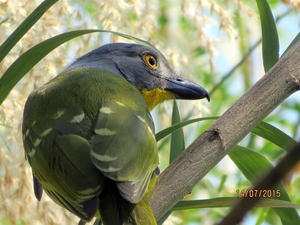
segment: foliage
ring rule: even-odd
[[[162,125],[171,122],[167,117],[171,116],[168,109],[169,105],[162,106],[153,113],[157,120],[157,138],[160,151],[162,168],[166,167],[196,136],[204,131],[216,117],[203,117],[202,114],[219,115],[226,109],[246,90],[258,79],[254,74],[262,70],[252,70],[253,65],[262,67],[267,71],[276,63],[279,57],[279,45],[285,29],[280,32],[279,21],[274,19],[271,9],[283,6],[277,1],[268,2],[264,0],[256,1],[261,22],[262,38],[252,35],[251,25],[245,20],[255,21],[252,16],[257,11],[253,2],[239,2],[234,10],[224,2],[200,1],[198,6],[203,8],[194,10],[197,4],[192,5],[182,3],[181,11],[176,23],[179,35],[169,31],[172,18],[171,3],[164,1],[157,1],[157,8],[150,8],[159,12],[158,16],[142,8],[149,9],[149,3],[133,5],[122,1],[114,6],[102,2],[98,8],[93,0],[86,1],[84,5],[79,1],[72,1],[74,8],[79,7],[77,15],[69,14],[75,18],[88,14],[100,19],[97,29],[78,29],[82,24],[73,23],[61,31],[28,46],[20,51],[14,59],[10,59],[14,49],[28,35],[33,35],[30,31],[35,24],[40,22],[54,4],[62,4],[55,0],[47,0],[40,4],[0,46],[0,60],[5,70],[0,80],[0,102],[4,101],[0,109],[0,132],[2,139],[0,146],[0,188],[11,187],[10,196],[18,196],[19,206],[17,215],[12,215],[15,198],[8,199],[4,194],[0,195],[0,224],[30,224],[34,221],[38,220],[48,224],[60,224],[61,220],[49,219],[47,215],[37,218],[39,214],[45,210],[49,214],[56,215],[46,199],[35,214],[28,211],[24,203],[33,204],[34,198],[20,194],[32,191],[29,184],[30,171],[20,152],[20,136],[15,141],[12,134],[20,131],[20,122],[11,119],[12,115],[8,111],[21,111],[24,103],[24,98],[34,87],[44,82],[44,78],[33,76],[34,84],[29,85],[31,73],[27,74],[35,65],[54,49],[65,42],[87,33],[89,38],[81,38],[81,44],[92,42],[88,33],[106,33],[99,37],[101,43],[107,40],[107,31],[124,37],[121,33],[111,31],[118,30],[135,36],[140,35],[138,40],[130,36],[125,37],[137,41],[145,38],[168,55],[174,68],[194,73],[193,77],[201,81],[202,86],[210,88],[212,103],[206,106],[211,110],[208,114],[205,106],[194,105],[187,107],[181,102],[173,104],[172,125],[164,130]],[[293,97],[286,101],[258,126],[237,146],[229,154],[231,161],[227,158],[217,166],[196,186],[191,194],[183,201],[174,206],[172,216],[165,224],[173,220],[175,224],[211,224],[225,215],[226,211],[219,209],[232,205],[236,196],[236,190],[246,189],[279,159],[299,137],[299,103]],[[252,211],[248,218],[250,223],[263,224],[298,224],[300,219],[295,208],[299,207],[300,198],[297,188],[300,179],[297,174],[300,168],[296,167],[278,188],[281,192],[281,198],[269,199],[261,203],[261,207]],[[220,66],[216,65],[215,56],[217,39],[211,38],[217,32],[206,33],[201,23],[209,18],[205,16],[197,17],[198,13],[208,13],[219,22],[220,36],[226,34],[231,42],[236,38],[240,57],[235,56],[236,62],[228,68],[228,73],[222,68],[227,62],[222,62]],[[63,46],[69,49],[64,57],[74,58],[77,49],[69,42]],[[262,60],[257,60],[253,52],[258,49],[262,40]],[[1,19],[0,25],[7,30],[10,19],[8,14],[7,18]],[[75,221],[67,212],[61,215],[67,221]],[[20,192],[13,183],[14,178],[18,180],[18,186],[23,187]],[[61,62],[56,61],[51,67],[62,67]],[[110,35],[109,41],[123,40]],[[20,159],[17,164],[12,162],[16,154]],[[192,109],[196,109],[199,119],[190,119],[196,116]],[[288,8],[283,17],[293,14]],[[56,73],[56,69],[49,67],[47,72]],[[200,127],[193,125],[185,126],[200,121]],[[58,20],[65,21],[63,12]],[[183,50],[189,45],[189,55]],[[176,51],[183,52],[189,56],[179,55]],[[67,32],[72,25],[78,28]],[[157,24],[150,24],[154,17]],[[129,13],[119,13],[128,9]],[[293,43],[300,38],[298,34]],[[136,30],[139,26],[143,33]],[[28,77],[21,81],[24,74]],[[182,123],[179,112],[183,115]],[[103,10],[109,11],[100,15]],[[60,54],[52,58],[60,58]],[[205,29],[210,28],[204,23]],[[205,4],[211,6],[205,9]],[[184,37],[187,33],[191,37]],[[75,9],[66,8],[66,11]],[[20,171],[15,172],[18,166]],[[163,116],[158,115],[163,111]],[[99,8],[99,12],[94,10]],[[273,209],[269,210],[270,205]]]

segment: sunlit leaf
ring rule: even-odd
[[[272,67],[276,64],[279,58],[279,42],[277,30],[275,21],[273,17],[272,12],[266,0],[256,0],[256,1],[259,11],[261,21],[262,39],[262,49],[263,61],[265,72],[266,72]]]

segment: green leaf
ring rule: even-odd
[[[129,35],[124,34],[116,32],[106,30],[90,29],[85,30],[76,30],[64,33],[51,38],[44,41],[38,44],[27,51],[16,60],[7,70],[3,75],[0,80],[0,106],[4,100],[12,89],[25,74],[29,71],[43,58],[54,49],[60,45],[72,39],[85,34],[96,32],[102,32],[115,34],[134,41],[154,48],[151,44],[147,42]]]
[[[236,203],[237,199],[237,197],[220,197],[218,198],[205,199],[197,200],[183,200],[177,203],[172,209],[172,211],[181,210],[191,209],[208,208],[230,207],[231,207]],[[288,201],[278,199],[266,198],[265,198],[256,205],[256,207],[262,207],[283,208],[300,208],[299,204],[292,203]]]
[[[172,211],[169,211],[163,215],[157,222],[158,225],[164,225],[162,224],[166,221],[164,220],[168,220],[166,219],[171,215]]]
[[[177,156],[181,154],[184,151],[185,147],[184,136],[182,128],[180,128],[178,129],[173,131],[171,135],[170,149],[170,153],[169,162],[170,163],[177,158]],[[176,124],[181,122],[181,119],[180,115],[176,101],[173,102],[172,119],[172,125]]]
[[[73,31],[69,32],[56,36],[38,44],[27,51],[16,60],[7,70],[3,75],[0,80],[0,105],[7,96],[11,90],[26,73],[30,70],[44,57],[54,49],[65,42],[81,35],[93,32],[96,32],[93,30],[82,30],[80,31]]]
[[[59,1],[57,0],[46,0],[48,1],[44,1],[29,15],[18,27],[6,40],[0,47],[0,63],[8,53],[16,44],[27,32],[42,16],[51,6],[57,2]]]
[[[289,148],[297,143],[294,139],[282,131],[270,124],[266,122],[263,121],[255,127],[251,132],[261,137],[262,137],[278,146],[283,149],[288,150]],[[156,134],[156,140],[158,141],[170,134],[176,130],[183,127],[193,123],[202,121],[207,120],[215,120],[219,118],[220,117],[214,116],[216,117],[206,117],[198,118],[180,122],[173,125],[161,131]]]
[[[228,154],[231,159],[236,165],[244,175],[251,183],[255,183],[256,182],[261,178],[262,172],[268,171],[266,170],[271,168],[272,164],[262,155],[261,154],[244,147],[236,145]]]
[[[252,184],[258,181],[261,177],[263,173],[265,173],[268,169],[272,168],[272,164],[262,155],[249,149],[240,146],[236,146],[229,152],[229,156],[236,165],[244,175]],[[275,212],[280,218],[283,225],[290,224],[300,224],[300,218],[295,209],[281,208],[272,208]],[[291,201],[283,185],[279,184],[276,188],[276,190],[280,190],[280,200]]]
[[[158,141],[167,136],[176,130],[183,127],[193,123],[202,121],[207,120],[215,120],[219,118],[220,117],[201,117],[203,118],[198,118],[184,121],[173,125],[165,129],[160,131],[161,132],[156,133],[155,138],[156,136],[156,141]]]
[[[271,142],[283,149],[287,150],[292,146],[296,145],[297,143],[294,139],[282,131],[270,124],[262,121],[261,123],[254,128],[251,132],[266,139]]]
[[[265,72],[266,72],[272,67],[276,64],[279,58],[279,42],[277,30],[275,21],[273,17],[272,13],[267,1],[265,0],[256,0],[256,1],[259,11],[261,21],[262,39],[262,49],[263,61]]]

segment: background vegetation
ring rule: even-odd
[[[259,12],[255,1],[198,0],[186,1],[157,0],[147,1],[116,1],[71,0],[56,2],[12,49],[0,64],[0,76],[5,73],[12,63],[27,50],[47,39],[65,32],[80,29],[103,29],[125,33],[148,41],[160,50],[168,58],[170,63],[178,73],[199,83],[209,91],[211,96],[211,104],[204,101],[186,102],[177,102],[182,120],[207,116],[219,116],[227,109],[264,74],[264,62],[260,40],[262,36]],[[42,201],[38,204],[33,194],[30,168],[24,157],[21,133],[22,112],[25,101],[30,92],[56,75],[75,58],[105,43],[120,41],[126,42],[131,41],[109,33],[94,33],[84,35],[63,44],[40,61],[12,90],[0,107],[0,224],[75,224],[78,219],[55,204],[44,195]],[[225,157],[193,190],[185,199],[210,199],[222,197],[236,197],[236,190],[250,188],[251,184],[229,157]],[[279,39],[281,55],[299,31],[299,11],[300,3],[296,1],[281,1],[273,0],[268,2],[275,17]],[[0,23],[1,29],[0,44],[4,43],[13,32],[42,1],[2,0],[0,4]],[[299,141],[300,123],[299,111],[300,107],[298,92],[285,101],[273,112],[265,120],[294,139]],[[211,224],[225,216],[230,208],[205,208],[175,211],[164,224]],[[250,134],[239,144],[258,153],[274,164],[282,157],[285,151],[273,143],[253,134]],[[284,224],[283,220],[269,207],[253,209],[242,224]],[[152,113],[158,131],[170,126],[173,105],[169,102],[157,107]],[[297,166],[283,182],[292,202],[300,204],[298,167]],[[214,120],[206,120],[184,128],[185,146],[189,145],[195,138],[211,125]],[[160,152],[161,170],[167,167],[169,161],[170,137],[158,141]],[[219,206],[223,203],[219,200],[214,206]],[[1,47],[0,55],[4,53]],[[22,63],[22,68],[28,66]],[[0,85],[0,90],[6,87]],[[28,58],[28,63],[33,58]]]

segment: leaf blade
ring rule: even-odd
[[[178,155],[179,155],[184,151],[185,147],[184,136],[182,128],[178,128],[178,129],[173,131],[171,135],[170,150],[169,160],[169,164],[176,159]],[[176,124],[181,122],[181,119],[178,107],[176,101],[173,102],[172,119],[172,125]]]
[[[8,95],[12,89],[24,75],[28,72],[44,57],[57,47],[62,44],[72,39],[82,35],[97,32],[103,32],[110,33],[124,37],[138,42],[142,44],[151,46],[151,44],[147,42],[129,35],[107,30],[91,29],[84,30],[77,30],[71,31],[55,36],[44,41],[36,45],[28,50],[17,59],[7,70],[0,79],[0,106],[4,100]]]
[[[265,0],[256,0],[256,1],[259,11],[261,21],[262,39],[262,49],[263,61],[265,72],[266,72],[272,67],[276,64],[279,58],[279,41],[278,34],[275,21],[273,17],[272,13],[267,1]]]
[[[183,200],[177,203],[172,209],[172,211],[183,210],[191,209],[208,208],[230,207],[231,207],[236,203],[237,197],[220,197],[216,198],[207,199],[195,200]],[[281,207],[290,208],[300,208],[300,205],[288,201],[276,199],[269,198],[265,198],[260,201],[256,206],[257,207],[264,207],[283,208]]]
[[[212,117],[203,117],[189,120],[183,121],[179,123],[173,125],[167,128],[162,130],[155,135],[156,139],[157,142],[161,140],[163,138],[170,134],[174,131],[180,128],[196,122],[198,122],[206,120],[215,120],[219,118],[220,117],[214,116]]]
[[[1,63],[3,59],[16,44],[27,32],[42,16],[51,6],[55,4],[59,0],[47,0],[49,1],[44,1],[26,18],[17,28],[5,41],[0,47],[0,61]]]
[[[297,142],[291,137],[282,131],[270,124],[263,121],[261,123],[254,128],[251,132],[259,136],[264,138],[269,141],[273,143],[279,147],[285,150],[287,150],[291,147],[297,144]]]

